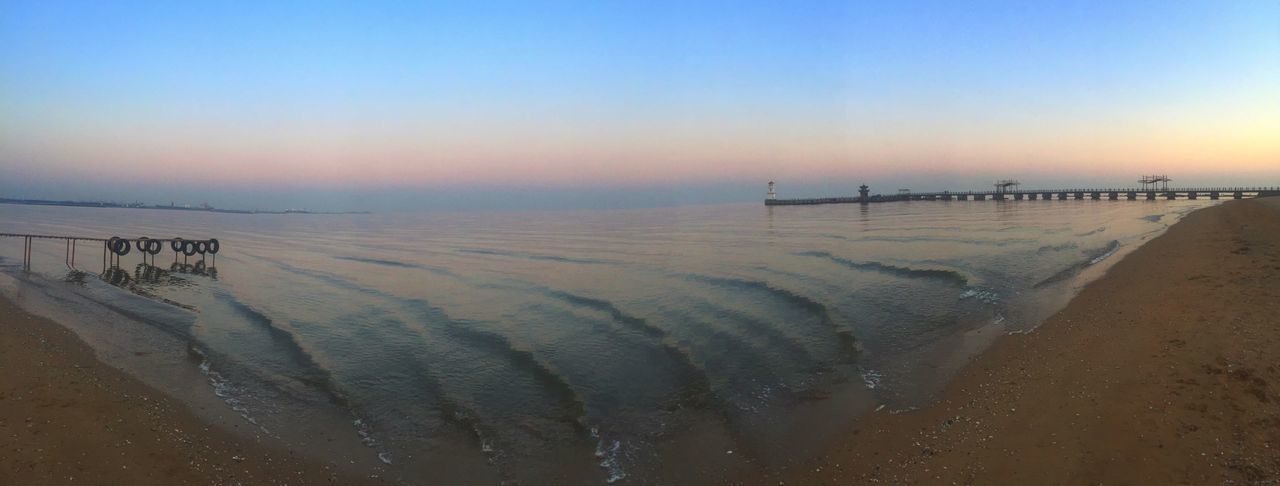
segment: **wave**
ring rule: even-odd
[[[677,399],[678,405],[692,405],[702,409],[719,401],[713,392],[710,380],[705,370],[694,362],[689,351],[672,343],[667,339],[668,333],[663,329],[650,323],[645,319],[629,315],[619,309],[612,302],[553,289],[546,289],[547,295],[572,305],[606,313],[616,322],[626,327],[639,332],[653,339],[660,348],[676,363],[682,368],[687,387]],[[723,404],[718,404],[718,408],[724,409]]]
[[[721,306],[709,301],[704,301],[694,309],[711,314],[715,319],[741,324],[742,329],[749,335],[762,338],[766,341],[771,349],[782,351],[791,356],[793,361],[800,361],[811,365],[816,369],[825,369],[829,367],[826,363],[817,362],[810,351],[787,335],[763,320],[746,314],[736,310]]]
[[[242,399],[245,393],[244,389],[237,386],[222,374],[214,369],[207,353],[194,345],[189,343],[187,348],[188,354],[193,360],[198,361],[198,368],[200,372],[209,382],[216,396],[222,400],[245,421],[257,427],[265,434],[272,435],[269,429],[259,423]]]
[[[1039,289],[1044,287],[1067,279],[1074,276],[1086,267],[1099,263],[1115,253],[1120,248],[1120,243],[1116,240],[1112,240],[1106,246],[1089,251],[1085,253],[1085,258],[1042,280],[1033,285],[1033,289]]]
[[[365,414],[339,387],[330,370],[319,364],[311,354],[305,350],[292,332],[280,327],[268,316],[226,292],[217,292],[214,297],[223,302],[239,316],[265,330],[275,344],[282,348],[299,368],[300,372],[288,375],[303,383],[320,391],[330,402],[350,415],[357,432],[364,444],[374,450],[381,461],[390,464],[391,455],[374,436],[371,426],[362,418]]]
[[[832,331],[840,341],[843,354],[842,362],[852,362],[857,353],[856,339],[851,332],[838,324],[832,316],[827,306],[810,298],[788,290],[772,286],[766,282],[728,277],[719,277],[695,274],[685,274],[684,279],[720,287],[724,287],[763,292],[791,305],[804,310],[811,315],[815,317]]]
[[[873,262],[858,262],[835,256],[828,252],[822,251],[803,251],[796,255],[826,258],[834,262],[853,269],[871,271],[884,274],[908,278],[921,278],[939,280],[958,286],[965,286],[968,282],[968,277],[956,271],[936,269],[917,269]]]
[[[236,314],[266,331],[271,340],[286,352],[293,362],[298,365],[300,372],[291,376],[303,383],[319,389],[327,395],[334,403],[350,408],[345,395],[338,390],[329,370],[320,365],[299,343],[293,333],[276,325],[272,319],[245,303],[225,292],[215,292],[215,298],[228,306]]]
[[[1042,246],[1035,251],[1039,254],[1050,252],[1063,251],[1079,248],[1077,244],[1072,242],[1055,245],[1048,245]]]
[[[1084,237],[1103,232],[1103,231],[1107,230],[1107,226],[1103,226],[1083,233],[1075,234],[1076,237]],[[1158,219],[1158,214],[1157,217]]]
[[[903,243],[928,242],[933,242],[954,243],[1002,247],[1017,244],[1029,244],[1037,242],[1039,240],[1024,238],[1010,238],[995,240],[989,240],[965,238],[937,237],[923,236],[866,236],[853,241],[873,241]]]
[[[1116,240],[1112,240],[1104,247],[1093,251],[1088,254],[1089,260],[1089,265],[1097,264],[1115,253],[1120,248],[1120,243]]]
[[[406,268],[426,270],[434,273],[451,276],[456,276],[455,273],[445,268],[436,266],[393,260],[338,255],[331,258],[336,259],[399,268]]]
[[[545,388],[553,391],[559,400],[562,413],[561,419],[580,432],[585,432],[587,416],[586,403],[583,398],[564,377],[549,366],[536,358],[532,351],[517,348],[507,337],[500,334],[475,328],[467,323],[451,321],[445,330],[450,336],[475,348],[507,360],[515,368],[527,372]]]
[[[647,320],[626,314],[609,301],[587,297],[559,290],[547,290],[548,295],[573,305],[603,312],[609,314],[615,321],[651,337],[662,338],[668,335],[666,331],[647,322]]]
[[[537,260],[551,261],[567,263],[588,264],[614,264],[619,263],[615,261],[596,259],[568,257],[560,256],[492,249],[480,248],[460,248],[456,250],[465,253],[500,256]]]
[[[582,430],[585,425],[586,415],[585,400],[562,376],[540,361],[530,351],[518,349],[504,336],[475,328],[473,322],[456,320],[427,300],[401,297],[361,285],[336,276],[281,264],[289,271],[319,279],[347,290],[373,296],[396,304],[440,326],[447,335],[474,349],[491,354],[499,354],[505,357],[515,368],[526,372],[556,396],[564,413],[559,418],[577,430]],[[442,413],[446,419],[462,425],[486,440],[493,440],[493,432],[483,432],[486,428],[473,411],[466,411],[462,414],[466,419],[458,422],[459,416],[450,410],[461,409],[459,405],[449,400],[441,385],[430,391],[440,395]]]

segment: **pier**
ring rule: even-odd
[[[837,204],[859,204],[912,201],[980,201],[991,200],[998,201],[1105,200],[1118,201],[1155,200],[1238,199],[1273,196],[1280,196],[1280,187],[1205,187],[1171,188],[1166,187],[1112,188],[1028,189],[1014,189],[1018,184],[1013,181],[1001,181],[994,190],[978,191],[949,191],[916,193],[903,190],[891,195],[869,194],[868,186],[862,185],[857,196],[783,199],[778,199],[772,182],[765,202],[766,206]]]
[[[175,258],[170,270],[181,270],[190,273],[206,273],[206,268],[212,271],[212,275],[217,276],[213,266],[216,261],[216,255],[220,249],[220,242],[215,238],[206,239],[158,238],[141,237],[136,239],[129,239],[113,236],[108,238],[36,234],[0,233],[0,238],[20,238],[24,241],[22,269],[29,272],[31,268],[33,243],[38,240],[53,240],[62,242],[65,246],[64,265],[71,271],[80,271],[76,264],[77,249],[80,243],[102,244],[102,272],[105,276],[111,269],[118,269],[121,257],[128,254],[135,247],[142,258],[142,265],[155,267],[155,257],[168,245],[171,249]],[[206,256],[213,260],[207,267],[205,261]],[[194,264],[189,263],[189,259],[198,256]]]

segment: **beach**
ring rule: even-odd
[[[935,403],[916,410],[884,407],[852,421],[848,429],[822,440],[820,457],[798,460],[785,467],[744,465],[739,473],[713,472],[684,481],[762,484],[967,483],[1109,483],[1136,484],[1260,482],[1280,475],[1280,422],[1274,385],[1280,373],[1270,358],[1280,354],[1280,198],[1229,202],[1193,212],[1124,258],[1034,331],[1007,336],[965,365]],[[270,442],[264,443],[208,423],[177,400],[102,362],[71,330],[0,301],[0,479],[12,484],[61,484],[85,481],[104,484],[346,484],[383,482]]]
[[[1275,360],[1280,354],[1280,197],[1229,202],[1193,212],[1167,231],[1124,258],[1033,332],[1005,337],[963,369],[935,405],[897,414],[884,409],[870,415],[830,444],[824,456],[794,468],[778,477],[752,478],[744,482],[803,484],[919,483],[936,484],[1270,484],[1280,478],[1280,371]]]
[[[29,485],[48,484],[120,484],[143,485],[204,484],[376,484],[378,479],[349,475],[335,466],[297,457],[293,452],[246,439],[202,422],[189,409],[126,374],[97,360],[93,351],[72,332],[51,321],[28,313],[0,298],[0,483]]]

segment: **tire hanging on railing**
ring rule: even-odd
[[[127,240],[117,237],[112,237],[109,241],[111,247],[110,250],[119,256],[127,255],[131,250],[132,245],[129,240]]]
[[[213,254],[217,254],[220,248],[220,242],[215,238],[213,239],[207,240],[207,249],[208,253]]]
[[[181,251],[184,255],[189,256],[193,256],[197,253],[196,248],[196,242],[192,241],[183,241]]]

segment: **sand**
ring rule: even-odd
[[[377,483],[376,479],[346,475],[333,465],[311,462],[270,444],[257,443],[203,423],[189,409],[118,370],[97,361],[92,350],[73,333],[51,321],[29,314],[0,298],[0,484],[25,485],[52,484],[170,485],[177,484],[346,484]]]
[[[1280,198],[1233,201],[1194,212],[1122,260],[1032,333],[1005,337],[966,366],[933,407],[894,415],[882,411],[868,416],[832,444],[824,456],[773,477],[754,477],[745,481],[773,484],[862,484],[874,482],[941,484],[1276,484],[1280,479],[1280,288]]]

